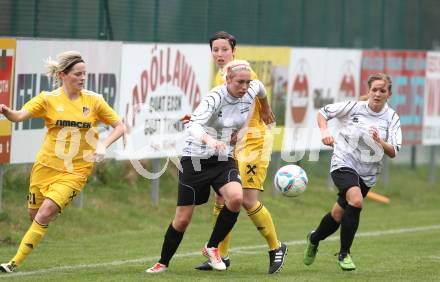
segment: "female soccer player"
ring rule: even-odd
[[[28,200],[28,211],[32,224],[24,236],[16,254],[9,262],[0,265],[0,270],[4,272],[13,272],[26,258],[42,239],[46,233],[50,222],[80,193],[93,169],[93,163],[102,160],[106,152],[106,148],[123,135],[125,128],[120,119],[111,107],[106,103],[101,95],[83,89],[86,76],[86,66],[81,54],[75,51],[68,51],[58,55],[57,61],[48,60],[48,75],[52,76],[60,87],[51,92],[42,92],[25,104],[21,110],[12,110],[1,103],[0,111],[9,121],[18,122],[37,117],[44,118],[47,131],[43,145],[38,154],[31,173]],[[112,126],[113,130],[106,139],[99,143],[97,125],[99,121]]]
[[[226,267],[219,254],[217,246],[231,230],[236,222],[243,199],[242,188],[240,178],[233,155],[233,147],[230,143],[232,133],[243,126],[249,115],[255,98],[258,94],[259,100],[267,99],[265,89],[262,83],[257,80],[251,80],[251,69],[248,62],[236,60],[226,65],[226,84],[216,87],[210,91],[195,110],[187,126],[187,130],[190,134],[186,141],[181,162],[182,172],[179,173],[178,196],[176,214],[165,235],[160,260],[150,268],[145,271],[149,273],[158,273],[166,270],[183,237],[185,231],[190,222],[195,206],[207,203],[210,192],[210,186],[227,201],[221,210],[209,240],[203,249],[203,254],[208,258],[213,269],[225,271]],[[262,117],[267,123],[273,120],[271,110],[267,109],[262,111]]]
[[[341,226],[340,237],[340,249],[338,259],[339,264],[342,270],[355,270],[355,265],[350,255],[350,249],[359,224],[359,219],[363,204],[363,199],[367,194],[370,188],[374,186],[381,169],[381,164],[384,154],[394,159],[401,146],[402,136],[399,117],[395,111],[388,106],[387,100],[391,95],[392,83],[388,74],[372,74],[368,80],[368,100],[359,102],[353,101],[327,105],[320,110],[317,117],[318,125],[321,130],[323,144],[334,147],[330,170],[332,178],[339,191],[338,198],[331,211],[323,217],[317,229],[309,233],[307,237],[307,247],[304,253],[303,263],[310,266],[315,258],[318,248],[319,242],[332,234]],[[327,129],[327,121],[336,117],[342,124],[339,134],[334,138]]]
[[[242,150],[236,151],[237,157],[237,161],[243,188],[243,205],[249,217],[263,237],[266,239],[269,251],[269,274],[277,272],[282,268],[287,250],[287,246],[278,241],[274,224],[270,212],[258,199],[260,192],[265,191],[263,187],[267,172],[271,150],[271,136],[266,135],[267,124],[262,121],[260,117],[261,108],[271,108],[266,100],[256,100],[254,110],[249,125],[249,129],[243,141],[239,146]],[[222,70],[225,65],[234,59],[236,42],[235,37],[225,31],[221,31],[214,34],[210,40],[210,45],[213,58],[215,63],[219,68],[215,81],[216,85],[222,85],[224,81]],[[224,262],[229,267],[230,261],[228,254],[229,244],[231,235],[229,233],[219,245],[219,250]],[[216,195],[214,209],[214,222],[226,202],[220,195]],[[212,268],[208,260],[202,264],[196,267],[196,269],[203,270],[211,270]],[[252,71],[252,79],[257,79],[257,75]]]

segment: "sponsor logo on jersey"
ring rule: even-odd
[[[91,128],[91,122],[81,122],[65,120],[57,120],[56,122],[56,126],[65,127],[69,127],[86,128]]]
[[[251,174],[251,172],[254,176],[256,173],[255,169],[258,167],[256,165],[252,165],[248,164],[247,166],[248,170],[246,173],[247,174]]]
[[[354,123],[358,123],[359,122],[358,117],[354,117],[353,120]]]

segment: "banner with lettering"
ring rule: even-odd
[[[387,73],[392,78],[392,95],[389,99],[389,105],[399,114],[403,138],[403,144],[411,145],[422,143],[422,133],[425,87],[426,55],[426,51],[391,51],[369,50],[364,50],[362,59],[361,80],[362,84],[361,93],[366,95],[368,77],[370,74],[380,72]]]
[[[425,87],[424,100],[423,133],[422,143],[425,145],[436,145],[440,144],[440,52],[428,52],[426,60],[426,74]]]
[[[13,91],[14,66],[16,54],[16,40],[14,39],[0,38],[0,51],[1,49],[0,58],[0,104],[3,104],[9,107],[12,105]],[[12,128],[12,124],[2,115],[0,115],[0,164],[9,163],[10,159],[11,137]]]
[[[316,119],[319,109],[328,104],[344,101],[359,99],[359,85],[360,81],[359,74],[361,58],[361,51],[357,50],[341,49],[299,48],[293,48],[290,58],[288,88],[285,115],[286,124],[283,143],[283,158],[287,161],[296,161],[301,160],[306,151],[315,152],[313,156],[309,155],[309,160],[317,160],[317,152],[321,149],[331,149],[321,144],[321,136]],[[338,125],[336,120],[330,120],[329,125],[332,132],[336,134]]]
[[[122,46],[122,42],[53,40],[17,40],[17,53],[15,75],[15,93],[13,105],[14,109],[20,109],[23,105],[42,91],[49,91],[53,89],[51,80],[46,75],[45,60],[50,57],[56,59],[57,54],[70,50],[75,50],[80,52],[86,63],[86,67],[87,75],[85,89],[89,90],[102,94],[111,107],[117,109],[119,83],[121,54]],[[32,119],[19,123],[13,123],[11,154],[11,163],[29,163],[34,162],[35,157],[41,146],[46,130],[42,119]],[[99,129],[101,139],[108,135],[110,128],[102,126]],[[112,148],[108,153],[108,157],[112,157]]]
[[[209,46],[205,45],[171,44],[124,44],[122,55],[121,84],[121,98],[119,110],[127,127],[127,132],[124,144],[120,144],[116,157],[120,159],[138,159],[172,157],[179,155],[184,144],[185,135],[183,125],[178,118],[187,113],[191,113],[200,102],[202,98],[209,90],[211,58]]]
[[[255,46],[239,46],[236,51],[236,58],[247,60],[251,64],[252,68],[257,75],[259,80],[261,80],[265,86],[271,106],[272,110],[275,114],[277,128],[273,129],[272,131],[274,135],[273,151],[281,151],[282,138],[285,123],[284,118],[284,112],[287,89],[288,68],[289,64],[291,48],[285,47]]]

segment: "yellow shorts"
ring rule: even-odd
[[[270,161],[271,147],[272,143],[268,143],[267,136],[266,139],[262,138],[246,140],[244,146],[240,144],[235,152],[235,156],[240,174],[243,188],[246,189],[255,189],[263,191],[264,189],[264,183],[267,173],[267,169]]]
[[[44,199],[48,198],[55,202],[60,208],[62,210],[80,193],[86,182],[87,178],[85,177],[66,172],[56,170],[52,168],[36,163],[32,169],[30,180],[30,185],[28,199],[28,208],[33,209],[37,209],[41,206]]]

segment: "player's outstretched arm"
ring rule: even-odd
[[[31,118],[31,113],[28,111],[24,109],[22,109],[18,111],[10,109],[10,108],[3,104],[0,104],[0,114],[2,114],[9,120],[13,122],[20,122],[28,119]]]

